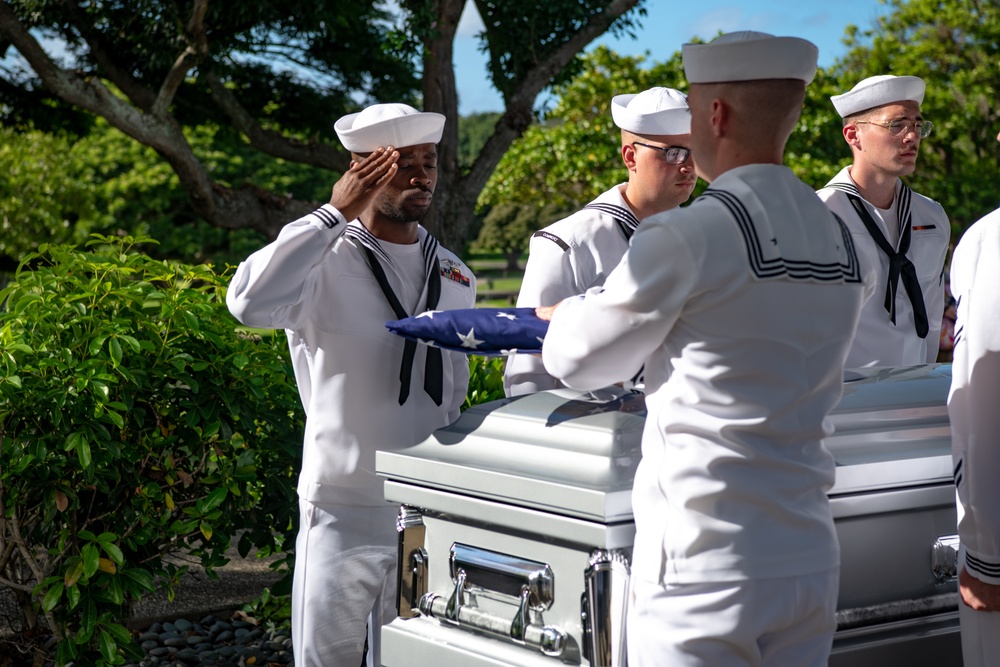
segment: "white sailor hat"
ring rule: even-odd
[[[675,89],[660,87],[654,87],[637,94],[625,94],[612,97],[611,110],[614,122],[621,129],[640,135],[677,135],[690,133],[691,117],[685,95]]]
[[[894,102],[913,101],[918,104],[922,103],[925,92],[925,83],[920,77],[912,76],[877,75],[863,79],[848,92],[830,98],[838,114],[843,118],[863,111]]]
[[[442,114],[431,112],[420,112],[408,105],[400,103],[374,104],[359,112],[347,115],[336,121],[334,128],[342,144],[349,150],[356,153],[365,153],[370,152],[381,146],[402,147],[428,143],[438,143],[442,137],[445,118]]]
[[[692,84],[734,82],[773,79],[797,79],[809,84],[813,79],[817,68],[818,48],[807,40],[795,37],[781,37],[754,31],[741,31],[724,34],[707,44],[682,44],[682,58],[687,80]]]

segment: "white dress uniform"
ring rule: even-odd
[[[990,584],[1000,585],[1000,483],[1000,412],[997,408],[997,399],[1000,395],[1000,211],[994,211],[965,231],[954,253],[951,266],[951,287],[957,302],[956,339],[948,408],[952,432],[952,444],[959,508],[959,532],[964,558],[960,563],[973,577]],[[1000,613],[975,611],[960,602],[963,654],[966,667],[995,665],[1000,658]]]
[[[640,222],[621,194],[622,183],[603,193],[581,210],[535,233],[530,241],[529,256],[517,301],[517,307],[533,307],[553,305],[568,297],[583,293],[592,287],[601,286],[628,249],[629,240]],[[508,358],[504,378],[505,391],[508,397],[560,387],[562,383],[546,373],[539,354],[518,354]]]
[[[846,167],[816,194],[843,220],[851,232],[854,244],[864,264],[875,268],[878,283],[873,297],[866,302],[846,363],[846,367],[915,365],[936,362],[945,297],[944,292],[943,270],[950,237],[950,221],[939,203],[912,191],[897,178],[893,208],[887,214],[863,199]],[[889,289],[890,259],[869,232],[851,201],[851,196],[857,197],[894,250],[898,251],[908,233],[910,245],[904,254],[914,267],[920,290],[919,296],[926,314],[927,329],[923,338],[918,333],[913,300],[905,285],[906,278],[901,274],[890,298],[892,312],[886,308],[886,296]],[[899,225],[891,230],[889,225]]]
[[[692,205],[645,218],[623,260],[602,287],[563,303],[556,311],[543,346],[545,369],[574,388],[596,388],[617,379],[621,368],[645,365],[646,419],[642,457],[634,481],[632,503],[637,531],[632,562],[632,580],[694,594],[691,606],[661,607],[656,631],[644,626],[642,605],[629,609],[630,665],[633,658],[633,640],[655,642],[661,664],[733,664],[698,645],[709,627],[723,637],[717,645],[747,641],[750,651],[764,651],[772,664],[814,664],[800,654],[782,655],[757,645],[756,624],[786,623],[802,610],[791,609],[785,619],[773,619],[771,606],[700,588],[803,576],[820,591],[811,598],[821,611],[805,625],[818,653],[828,652],[833,631],[839,550],[826,492],[834,480],[834,462],[821,440],[833,431],[827,415],[841,397],[844,360],[860,313],[866,282],[849,234],[808,187],[779,165],[748,165],[725,172]]]
[[[285,227],[274,242],[255,253],[239,266],[226,296],[229,309],[244,325],[286,329],[295,376],[307,417],[301,471],[298,482],[302,522],[297,542],[293,602],[293,645],[296,666],[357,667],[361,661],[367,615],[374,612],[374,636],[370,638],[369,664],[378,665],[378,615],[383,612],[387,623],[394,617],[395,508],[384,503],[381,481],[375,475],[375,450],[397,450],[414,444],[456,419],[467,391],[469,373],[466,355],[443,351],[440,405],[424,386],[428,347],[417,345],[411,365],[403,364],[405,340],[388,332],[384,323],[397,318],[368,261],[380,267],[391,290],[412,314],[423,311],[433,279],[440,278],[439,310],[475,306],[475,278],[465,265],[421,227],[418,233],[424,281],[414,288],[392,256],[400,252],[374,238],[358,221],[348,223],[335,207],[327,205]],[[411,375],[404,401],[401,378],[404,368]]]

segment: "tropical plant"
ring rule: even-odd
[[[160,586],[170,590],[188,567],[166,557],[179,554],[211,571],[226,562],[225,552],[239,529],[241,554],[256,544],[265,554],[281,551],[297,522],[294,482],[301,437],[300,403],[290,373],[286,347],[281,339],[238,331],[224,304],[226,279],[207,266],[173,265],[132,252],[142,238],[94,237],[85,249],[44,245],[21,266],[10,285],[0,292],[0,335],[0,583],[14,591],[21,614],[12,624],[20,634],[0,647],[0,653],[39,652],[44,629],[58,639],[57,664],[114,665],[142,656],[126,628],[131,602]]]
[[[470,381],[466,399],[461,407],[463,411],[475,405],[504,398],[503,375],[505,364],[505,358],[493,356],[489,357],[476,355],[469,355]]]

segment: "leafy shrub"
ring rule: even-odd
[[[499,399],[504,398],[503,375],[505,364],[505,357],[488,357],[473,355],[469,355],[470,380],[466,399],[462,406],[463,411],[475,405]]]
[[[0,315],[0,583],[14,590],[22,615],[13,625],[22,635],[0,649],[0,655],[30,649],[45,627],[58,639],[57,664],[114,665],[142,656],[125,627],[131,602],[160,585],[170,589],[187,568],[164,557],[182,553],[209,571],[225,562],[224,554],[239,529],[241,554],[256,544],[266,553],[281,551],[283,540],[294,534],[297,509],[294,486],[301,444],[300,409],[283,338],[239,333],[223,302],[226,279],[207,266],[171,265],[129,251],[149,239],[95,237],[84,251],[64,246],[43,246],[26,260],[0,298],[5,303]]]

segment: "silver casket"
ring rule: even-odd
[[[377,470],[385,479],[385,498],[399,504],[399,617],[382,629],[383,666],[496,667],[625,666],[624,634],[630,553],[634,535],[630,496],[645,416],[643,395],[612,388],[601,392],[552,391],[493,402],[467,410],[460,419],[411,449],[378,453]],[[842,549],[838,626],[830,665],[860,667],[867,665],[961,665],[955,571],[957,554],[956,517],[946,402],[950,381],[950,365],[848,371],[843,398],[831,416],[837,430],[826,442],[837,463],[837,481],[829,493]]]

